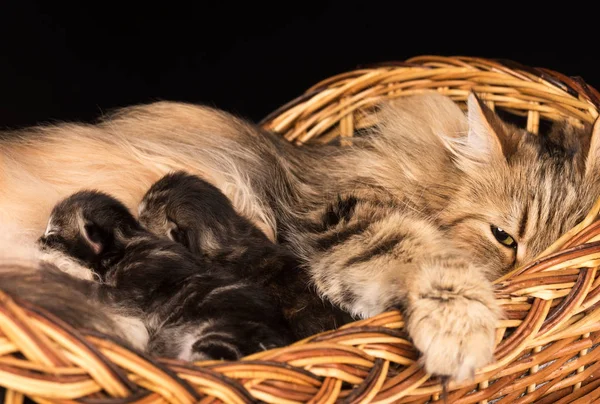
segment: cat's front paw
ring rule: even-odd
[[[411,301],[408,312],[407,329],[415,345],[422,353],[422,361],[427,372],[434,375],[446,376],[457,382],[473,377],[476,370],[492,362],[494,349],[496,324],[500,317],[500,311],[494,299],[490,284],[485,280],[481,280],[482,284],[445,282],[422,285],[420,289]]]

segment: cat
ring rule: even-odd
[[[107,194],[93,191],[80,191],[57,204],[50,217],[46,232],[39,240],[42,248],[59,250],[90,267],[99,278],[101,285],[97,289],[96,298],[130,313],[138,313],[138,318],[149,331],[147,351],[156,355],[190,361],[206,359],[220,359],[235,360],[258,351],[288,344],[292,340],[286,324],[272,300],[260,289],[233,276],[216,262],[195,257],[179,244],[152,234],[144,229],[122,203]]]
[[[471,93],[466,114],[450,99],[434,92],[388,102],[378,110],[378,124],[363,138],[355,139],[350,146],[296,146],[237,117],[215,109],[179,103],[163,102],[127,108],[95,125],[66,124],[7,133],[0,137],[0,222],[15,224],[24,238],[43,229],[45,218],[56,201],[85,185],[112,193],[133,210],[150,185],[171,171],[182,170],[198,175],[220,189],[232,202],[238,212],[253,222],[271,239],[287,245],[306,268],[319,294],[357,316],[367,317],[392,308],[402,309],[411,340],[422,353],[421,360],[427,372],[462,380],[493,359],[494,327],[501,314],[493,297],[492,278],[530,260],[584,216],[599,191],[600,123],[580,129],[559,123],[548,136],[535,136],[503,122]]]
[[[236,212],[228,198],[214,186],[196,176],[179,171],[167,175],[154,184],[145,195],[138,208],[140,224],[153,233],[164,236],[182,244],[194,254],[208,257],[211,262],[217,262],[243,279],[264,286],[277,301],[297,340],[302,339],[352,321],[352,317],[327,301],[320,298],[314,290],[308,274],[300,267],[296,258],[285,247],[273,243],[256,227]]]

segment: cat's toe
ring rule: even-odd
[[[478,300],[473,300],[463,296],[452,296],[446,300],[434,299],[423,299],[415,303],[408,320],[408,330],[415,345],[423,354],[422,359],[425,369],[428,373],[441,376],[447,376],[457,382],[472,378],[476,370],[492,362],[495,338],[495,328],[498,318],[498,310],[495,303],[489,302],[485,304]]]
[[[453,380],[457,382],[473,378],[476,370],[492,362],[493,358],[493,340],[486,332],[476,333],[469,336],[445,335],[437,335],[431,340],[431,345],[423,351],[423,362],[426,371],[430,374],[449,377]]]

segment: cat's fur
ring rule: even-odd
[[[144,197],[139,207],[139,221],[146,228],[156,234],[168,237],[182,244],[194,254],[205,256],[249,282],[261,285],[275,298],[291,328],[297,340],[337,327],[352,320],[352,317],[319,296],[314,289],[309,274],[300,267],[297,259],[283,246],[272,242],[255,226],[236,212],[228,198],[219,189],[198,177],[180,171],[165,176],[152,186]]]
[[[319,292],[352,313],[367,316],[398,306],[407,314],[407,328],[417,348],[421,349],[426,371],[462,379],[492,359],[494,326],[499,315],[488,279],[534,257],[587,212],[598,192],[598,154],[600,150],[600,123],[589,141],[590,127],[580,132],[570,127],[557,127],[551,136],[535,136],[502,123],[472,95],[466,117],[450,99],[434,94],[403,98],[381,108],[379,123],[366,139],[357,139],[351,147],[296,147],[238,118],[210,108],[165,102],[125,109],[97,125],[60,125],[4,134],[0,143],[0,221],[17,224],[25,235],[42,231],[45,218],[56,201],[84,185],[111,192],[133,209],[149,186],[170,170],[184,170],[201,176],[225,192],[239,212],[256,223],[269,237],[287,243],[305,263]],[[512,250],[498,243],[491,233],[490,225],[501,227],[517,240],[519,247]]]
[[[284,345],[292,341],[290,333],[273,300],[261,289],[232,275],[226,268],[213,261],[194,256],[179,244],[153,234],[144,229],[121,202],[106,194],[92,191],[81,191],[60,202],[52,211],[45,235],[38,240],[44,248],[59,250],[88,266],[99,276],[101,283],[90,298],[137,315],[149,332],[148,353],[187,360],[196,360],[208,358],[234,360],[260,350]]]

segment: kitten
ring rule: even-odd
[[[143,229],[123,204],[107,194],[91,191],[82,191],[63,200],[53,209],[45,235],[40,238],[40,243],[46,248],[59,250],[87,265],[98,275],[104,287],[102,291],[105,298],[127,309],[140,311],[140,318],[149,331],[148,351],[153,354],[186,360],[215,359],[234,360],[257,351],[287,344],[291,341],[286,325],[271,300],[258,288],[238,280],[217,263],[204,259],[196,258],[180,245],[164,238],[158,237]]]
[[[265,286],[281,307],[296,339],[301,339],[336,327],[353,320],[351,316],[319,297],[315,292],[308,273],[299,267],[298,260],[282,246],[273,243],[251,223],[236,212],[228,198],[215,187],[198,177],[181,172],[167,175],[154,184],[145,195],[139,207],[139,222],[154,234],[162,235],[182,244],[194,254],[208,256],[212,262],[217,262],[245,280]]]
[[[179,103],[163,102],[124,109],[96,125],[65,124],[25,130],[0,136],[0,223],[13,223],[25,237],[41,233],[49,211],[59,199],[78,190],[82,184],[112,193],[133,209],[151,184],[170,171],[184,170],[203,177],[229,197],[237,211],[257,225],[269,238],[288,245],[306,268],[319,294],[364,318],[398,306],[404,312],[410,337],[423,354],[422,360],[428,372],[463,379],[492,359],[494,326],[499,316],[489,280],[532,259],[584,216],[600,193],[600,123],[577,130],[567,125],[556,125],[551,136],[536,136],[502,122],[473,95],[469,96],[466,115],[448,98],[433,92],[386,103],[378,113],[378,125],[363,139],[353,139],[351,147],[325,146],[296,147],[277,136],[230,114],[210,108]]]

